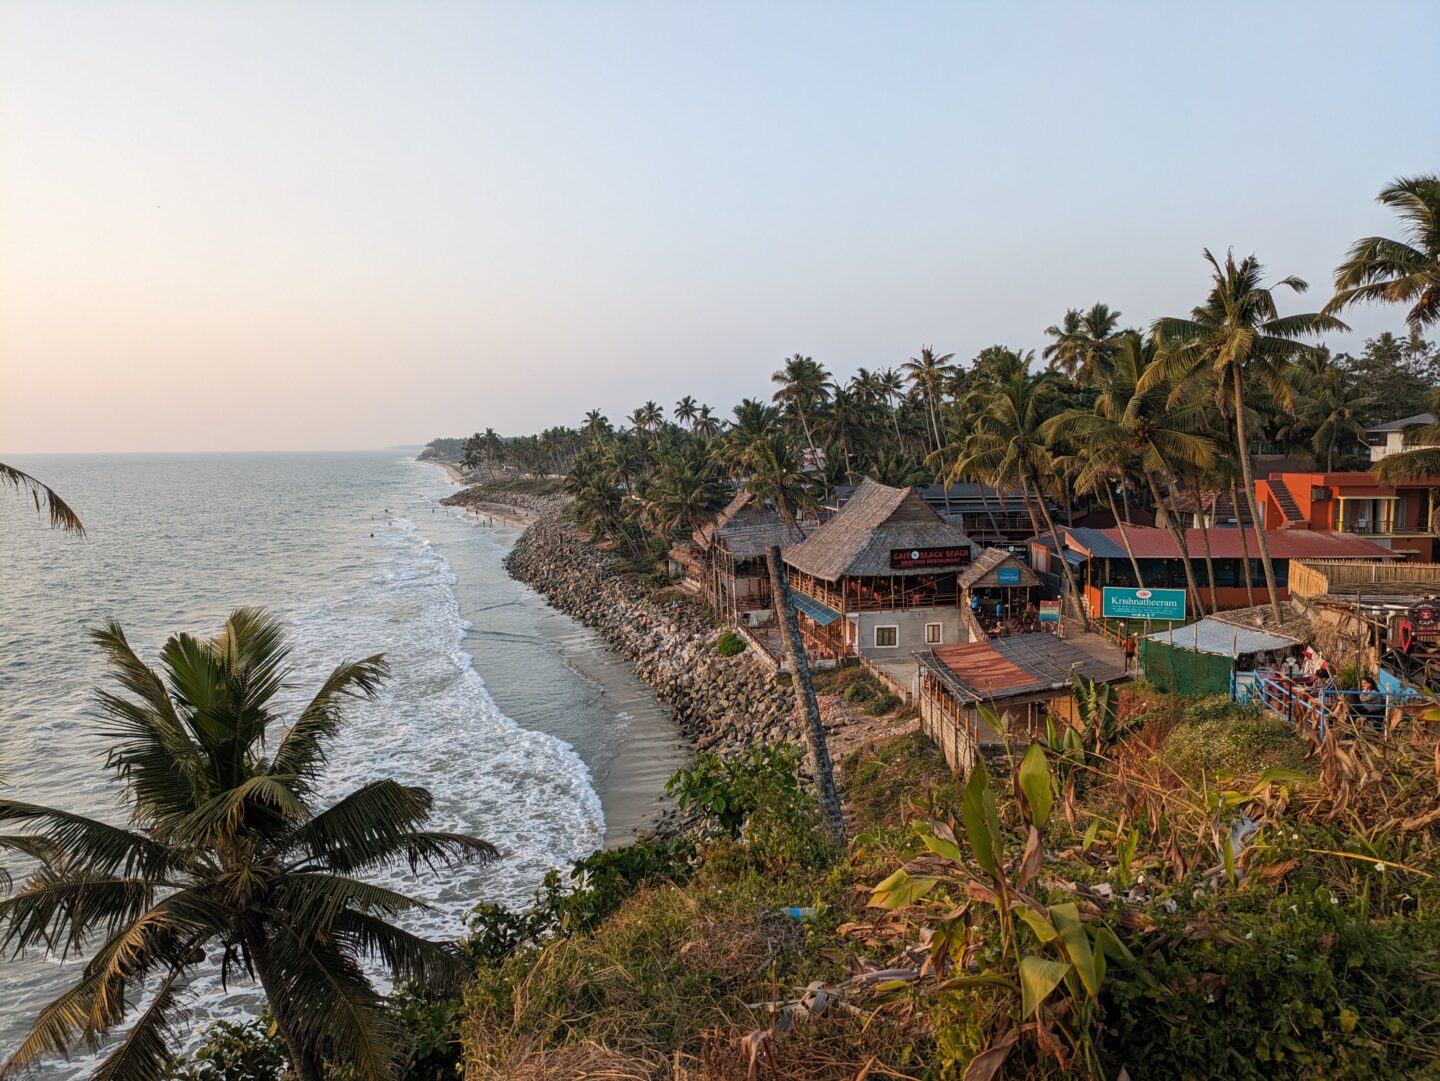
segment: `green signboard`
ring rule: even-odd
[[[1186,591],[1182,589],[1164,589],[1105,587],[1103,591],[1102,616],[1108,618],[1121,618],[1182,621],[1186,618]]]

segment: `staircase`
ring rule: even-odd
[[[1272,475],[1267,481],[1283,520],[1279,528],[1305,528],[1308,523],[1292,493],[1283,479]]]

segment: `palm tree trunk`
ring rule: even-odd
[[[1069,562],[1064,556],[1065,549],[1062,544],[1058,531],[1046,504],[1036,476],[1032,471],[1027,485],[1025,475],[1022,473],[1022,494],[1025,494],[1026,488],[1033,484],[1036,490],[1041,510],[1070,592],[1073,611],[1080,621],[1082,630],[1086,631],[1090,629],[1079,586]]]
[[[1131,544],[1125,524],[1120,518],[1118,514],[1113,492],[1108,482],[1103,482],[1108,502],[1134,573],[1137,587],[1145,586],[1141,570]]]
[[[831,840],[838,845],[846,844],[846,831],[834,778],[827,740],[817,702],[812,678],[799,629],[795,606],[790,594],[779,545],[770,545],[766,554],[772,593],[772,603],[781,617],[782,635],[796,700],[796,710],[805,732],[823,825]]]
[[[1205,559],[1210,596],[1210,606],[1212,613],[1219,610],[1216,590],[1215,569],[1210,540],[1209,524],[1204,509],[1203,503],[1199,503],[1200,509],[1200,525],[1205,553]]]
[[[1200,592],[1186,548],[1184,536],[1177,528],[1173,516],[1165,506],[1154,473],[1147,470],[1145,474],[1156,506],[1157,521],[1162,517],[1180,556],[1189,592],[1194,596],[1197,608],[1202,617],[1206,614],[1203,594]]]
[[[1242,554],[1242,562],[1248,607],[1255,608],[1255,598],[1253,584],[1253,575],[1249,553],[1249,545],[1244,523],[1240,511],[1239,495],[1237,486],[1232,479],[1230,487],[1233,507],[1239,528]]]
[[[1257,541],[1272,611],[1278,624],[1283,622],[1273,566],[1255,494],[1245,421],[1245,407],[1242,376],[1239,367],[1232,365],[1231,369],[1236,415],[1236,433],[1238,452],[1247,499],[1255,525]]]
[[[323,1081],[323,1068],[318,1056],[300,1040],[277,992],[271,986],[271,977],[269,949],[263,928],[256,926],[244,934],[245,946],[275,1018],[276,1027],[285,1043],[297,1081]]]

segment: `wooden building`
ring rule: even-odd
[[[1039,729],[1047,712],[1058,711],[1068,719],[1072,702],[1072,678],[1076,673],[1107,684],[1128,678],[1125,656],[1119,647],[1095,634],[1078,634],[1063,639],[1039,632],[917,651],[919,667],[918,696],[922,730],[940,748],[954,771],[967,774],[984,746],[999,744],[1002,737],[980,717],[981,706],[1009,718],[1014,738],[1022,742]]]
[[[917,648],[969,640],[961,607],[962,590],[957,577],[971,562],[974,547],[966,533],[944,521],[914,489],[885,486],[867,478],[832,517],[784,552],[790,584],[796,594],[802,632],[809,646],[828,658],[864,655],[878,662],[907,657]]]
[[[763,621],[772,608],[766,553],[771,545],[787,546],[800,538],[800,532],[788,526],[774,509],[756,498],[752,493],[742,491],[708,523],[694,533],[689,542],[672,547],[670,557],[722,617],[749,624]]]
[[[1044,583],[1028,565],[1013,554],[1001,548],[987,548],[981,550],[969,566],[957,578],[962,591],[961,604],[973,616],[972,637],[1005,633],[1012,634],[1038,630],[1038,614],[1034,605],[1034,591]]]

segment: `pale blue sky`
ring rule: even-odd
[[[650,396],[668,405],[687,392],[725,411],[743,395],[769,394],[768,374],[797,350],[841,373],[899,363],[928,343],[966,358],[992,342],[1037,349],[1066,307],[1106,300],[1136,323],[1189,310],[1206,288],[1201,247],[1255,252],[1277,272],[1310,279],[1306,310],[1323,305],[1330,272],[1353,238],[1394,228],[1372,197],[1393,175],[1440,169],[1440,3],[955,4],[719,3],[11,3],[0,12],[0,450],[244,449],[378,446],[493,426],[510,434],[578,420],[593,405],[617,418]],[[1356,312],[1356,330],[1402,329],[1398,311]]]

